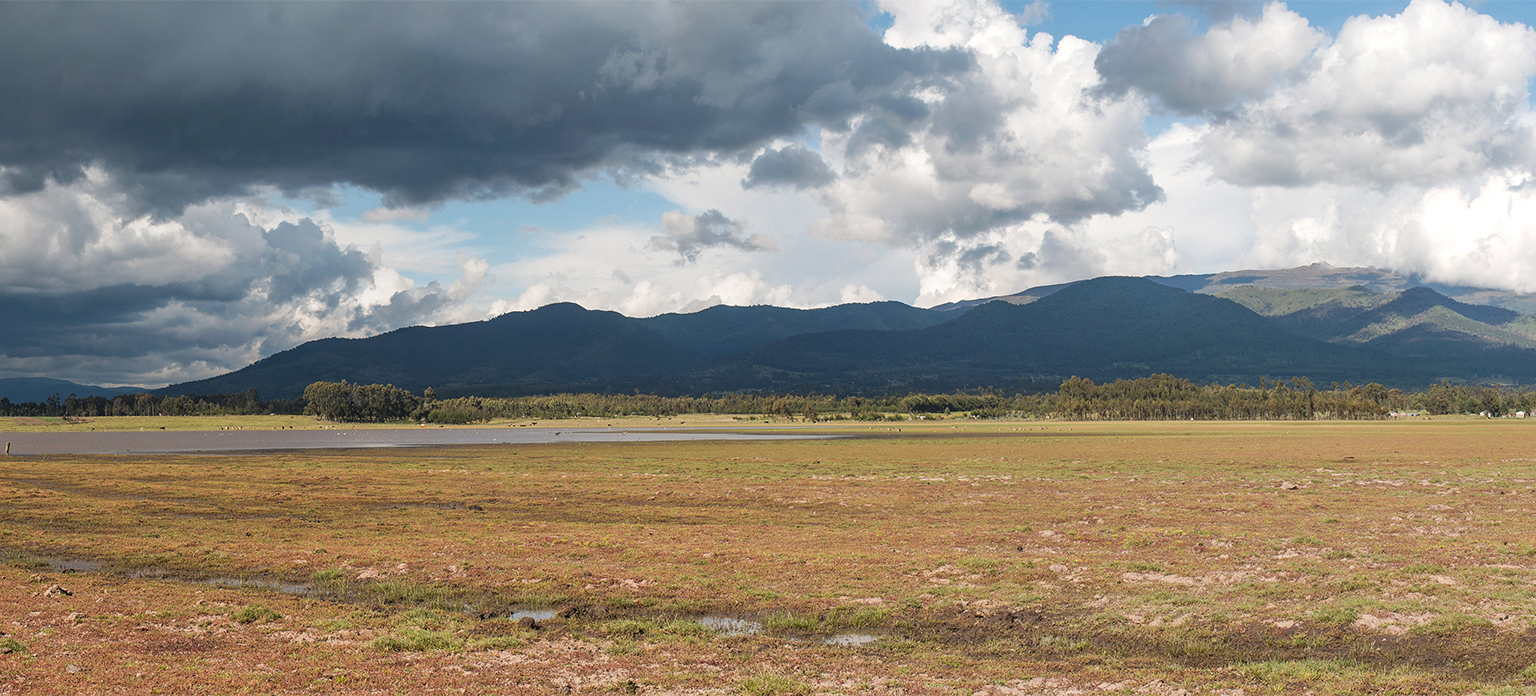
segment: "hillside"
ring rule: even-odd
[[[676,378],[701,366],[708,359],[755,348],[785,337],[852,326],[874,330],[900,330],[929,326],[954,317],[893,302],[883,302],[804,310],[765,306],[747,307],[718,306],[692,314],[670,314],[639,320],[608,311],[590,311],[566,302],[524,312],[513,312],[486,321],[439,327],[411,327],[364,339],[328,339],[307,343],[220,377],[166,387],[161,393],[231,392],[254,388],[267,399],[299,396],[307,385],[319,380],[390,384],[418,392],[430,386],[440,395],[510,395],[562,391],[690,391],[689,383],[677,383]]]
[[[1281,290],[1303,290],[1324,291],[1359,287],[1375,293],[1394,293],[1417,287],[1426,287],[1444,296],[1467,304],[1498,307],[1536,316],[1536,295],[1484,288],[1426,283],[1415,277],[1371,267],[1335,267],[1321,262],[1306,266],[1274,270],[1241,270],[1216,273],[1169,276],[1146,276],[1148,280],[1170,287],[1201,294],[1222,294],[1240,287]],[[1013,294],[965,300],[937,305],[933,310],[946,311],[977,306],[997,299],[1019,305],[1035,301],[1073,283],[1033,287]]]
[[[1404,357],[1459,362],[1485,372],[1501,372],[1522,361],[1536,363],[1536,318],[1506,309],[1458,302],[1426,287],[1416,287],[1397,292],[1376,292],[1360,286],[1336,290],[1281,290],[1241,286],[1217,294],[1272,318],[1299,334],[1331,342],[1361,345]]]
[[[948,323],[891,336],[852,331],[799,336],[711,365],[707,371],[710,385],[739,388],[765,382],[772,387],[840,391],[888,388],[972,388],[990,386],[1008,389],[1035,384],[1053,384],[1075,374],[1100,380],[1168,373],[1199,381],[1256,383],[1262,377],[1308,376],[1317,381],[1378,381],[1398,383],[1429,378],[1423,369],[1369,349],[1339,346],[1298,335],[1230,300],[1176,290],[1145,279],[1111,277],[1077,283],[1027,304],[987,303]]]
[[[391,384],[417,392],[431,386],[444,395],[463,393],[524,393],[558,389],[601,389],[624,380],[685,370],[704,361],[697,351],[656,334],[630,318],[611,312],[586,310],[574,304],[553,304],[536,310],[506,314],[487,321],[439,327],[411,327],[364,339],[328,339],[311,342],[258,361],[247,368],[214,378],[167,387],[163,393],[230,392],[255,387],[264,398],[287,398],[300,395],[306,385],[320,380]]]
[[[1257,384],[1260,379],[1311,378],[1315,383],[1372,381],[1409,389],[1441,380],[1536,382],[1536,319],[1507,310],[1458,302],[1425,287],[1382,293],[1365,287],[1269,289],[1245,284],[1227,288],[1219,295],[1176,289],[1160,279],[1108,277],[1074,283],[1034,294],[1028,303],[990,302],[961,311],[926,311],[895,303],[872,303],[803,311],[772,307],[724,307],[639,320],[564,303],[462,325],[403,329],[371,338],[316,340],[221,377],[168,387],[162,393],[237,392],[255,387],[266,399],[296,396],[314,380],[388,383],[418,392],[430,386],[441,395],[513,395],[569,391],[687,393],[730,391],[857,393],[951,390],[990,387],[1021,391],[1050,389],[1074,374],[1101,381],[1166,373],[1201,382]]]
[[[804,310],[767,306],[744,307],[719,305],[698,312],[685,314],[665,314],[637,321],[667,339],[689,347],[710,359],[753,349],[790,336],[848,329],[879,331],[904,331],[937,325],[954,318],[954,314],[917,308],[900,302],[884,302],[847,304],[818,309]]]

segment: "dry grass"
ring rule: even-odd
[[[1437,420],[1406,423],[958,423],[844,428],[871,437],[829,441],[531,445],[213,457],[45,457],[4,459],[0,475],[0,616],[22,618],[0,630],[21,648],[0,656],[1,694],[164,690],[168,692],[436,691],[708,693],[1057,693],[1075,688],[1259,693],[1464,692],[1493,688],[1516,694],[1533,680],[1536,570],[1536,423]],[[690,621],[707,613],[755,620],[780,637],[724,637]],[[258,579],[311,586],[311,595],[160,580],[152,577]],[[505,617],[514,605],[566,609],[534,632]],[[821,645],[819,638],[842,631],[877,633],[881,640],[862,648]],[[93,559],[113,573],[51,571],[47,558]],[[44,596],[53,583],[73,590],[73,596]]]

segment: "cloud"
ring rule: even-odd
[[[877,291],[865,285],[847,284],[839,290],[838,304],[857,303],[868,303],[886,301],[886,297]]]
[[[0,323],[7,327],[0,348],[0,375],[48,374],[77,381],[152,385],[211,376],[314,338],[367,335],[409,323],[430,322],[456,315],[484,283],[487,264],[472,258],[462,259],[463,279],[445,288],[433,283],[421,288],[380,262],[379,253],[339,246],[330,233],[306,217],[265,227],[253,224],[232,200],[191,206],[176,218],[131,217],[132,206],[109,174],[92,168],[73,184],[50,183],[37,192],[0,199],[0,288]]]
[[[1095,68],[1104,79],[1103,92],[1122,95],[1133,89],[1158,99],[1161,104],[1180,114],[1192,115],[1226,111],[1240,101],[1265,96],[1281,77],[1299,67],[1327,37],[1304,18],[1277,2],[1268,4],[1256,20],[1225,13],[1226,19],[1201,35],[1195,33],[1194,21],[1180,14],[1151,17],[1145,24],[1122,29],[1095,58]]]
[[[1179,267],[1180,255],[1172,229],[1151,227],[1129,232],[1117,230],[1104,231],[1091,224],[1064,226],[1038,219],[968,238],[947,236],[925,246],[913,267],[922,284],[915,304],[923,306],[973,298],[1009,294],[1031,287],[1107,275],[1160,275],[1172,272]]]
[[[1164,0],[1161,4],[1186,8],[1194,11],[1212,22],[1219,23],[1231,21],[1235,17],[1252,15],[1260,12],[1267,3],[1256,0]]]
[[[663,214],[659,234],[650,238],[645,248],[657,251],[674,252],[679,255],[678,264],[695,264],[703,252],[712,248],[727,247],[745,251],[770,251],[776,248],[772,240],[759,234],[747,234],[742,223],[726,217],[719,211],[711,209],[699,215],[687,215],[675,210]]]
[[[1281,267],[1321,261],[1342,265],[1375,265],[1441,283],[1536,292],[1536,192],[1525,185],[1532,178],[1526,174],[1492,174],[1476,185],[1448,185],[1421,189],[1408,187],[1380,190],[1334,185],[1287,189],[1268,189],[1255,196],[1254,213],[1255,240],[1251,257],[1258,266]]]
[[[430,216],[430,211],[418,208],[375,208],[366,210],[362,218],[365,222],[374,223],[391,223],[403,221],[426,221]]]
[[[1336,35],[1313,43],[1300,18],[1272,3],[1257,20],[1234,19],[1199,36],[1182,20],[1161,17],[1124,31],[1104,49],[1097,64],[1107,83],[1209,120],[1170,128],[1148,149],[1153,173],[1169,194],[1168,201],[1116,218],[1095,218],[1085,225],[1091,237],[1124,236],[1138,226],[1170,232],[1186,273],[1241,267],[1280,268],[1316,262],[1389,268],[1437,282],[1527,291],[1536,290],[1536,213],[1527,183],[1536,179],[1529,83],[1536,74],[1536,31],[1520,24],[1502,24],[1463,5],[1432,0],[1415,0],[1398,14],[1349,18]],[[1251,74],[1220,70],[1222,63],[1253,66],[1256,55],[1269,66]]]
[[[821,151],[841,173],[839,179],[811,193],[830,213],[817,227],[818,233],[831,237],[918,247],[945,238],[964,239],[986,235],[1038,217],[1062,224],[1141,209],[1163,197],[1140,158],[1147,141],[1143,126],[1147,106],[1139,97],[1098,94],[1101,79],[1093,67],[1098,46],[1069,36],[1057,42],[1044,33],[1029,38],[1013,17],[991,2],[913,2],[884,2],[894,19],[884,38],[897,46],[968,50],[975,67],[928,89],[913,92],[915,102],[897,101],[871,108],[850,122],[848,130],[824,129]]]
[[[1528,172],[1536,153],[1530,114],[1528,84],[1536,72],[1536,30],[1517,24],[1502,24],[1463,6],[1432,0],[1415,0],[1398,15],[1350,18],[1332,42],[1318,49],[1292,78],[1262,97],[1241,105],[1230,119],[1217,122],[1203,141],[1202,156],[1221,179],[1244,186],[1306,186],[1323,183],[1379,187],[1401,184],[1431,188],[1454,180],[1477,179],[1490,172],[1510,168]]]
[[[835,180],[836,176],[820,155],[799,144],[795,144],[777,150],[769,149],[753,160],[748,176],[742,180],[742,187],[748,189],[762,187],[790,187],[801,190],[823,186]]]
[[[810,125],[841,126],[873,104],[899,100],[916,85],[967,68],[963,54],[925,49],[900,50],[882,42],[853,3],[330,3],[245,2],[180,4],[0,3],[0,89],[8,104],[0,114],[0,193],[40,191],[49,181],[70,185],[94,166],[121,178],[132,218],[144,212],[173,217],[188,205],[272,186],[289,195],[322,195],[331,185],[346,184],[381,192],[391,207],[517,195],[542,200],[557,198],[599,169],[645,175],[699,158],[748,156],[776,138],[797,136]]]

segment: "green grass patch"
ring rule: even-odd
[[[1342,606],[1332,606],[1324,607],[1314,610],[1311,617],[1314,622],[1325,625],[1334,626],[1346,626],[1355,622],[1359,616],[1358,607],[1344,605]]]
[[[238,610],[231,615],[232,620],[242,624],[275,622],[283,618],[280,613],[263,605],[249,605]]]
[[[982,573],[994,571],[1000,567],[1001,561],[994,558],[978,557],[972,557],[958,559],[955,563],[955,565],[977,572]]]
[[[380,650],[402,652],[425,652],[435,650],[449,650],[458,647],[458,642],[452,632],[426,629],[413,626],[406,626],[389,635],[376,638],[371,642],[372,647]]]
[[[359,587],[366,597],[381,604],[400,604],[446,608],[450,603],[446,591],[442,588],[394,580],[384,580]]]
[[[1327,678],[1334,678],[1361,673],[1362,669],[1358,663],[1352,661],[1310,658],[1299,660],[1275,660],[1243,664],[1237,667],[1237,671],[1247,678],[1267,683],[1288,683],[1299,682],[1308,683]]]
[[[27,652],[25,645],[13,638],[7,638],[0,641],[0,654],[21,653]]]
[[[606,652],[611,655],[629,655],[639,653],[640,647],[637,641],[626,638],[615,638],[610,645],[606,648]]]
[[[713,631],[696,621],[680,620],[672,620],[660,628],[663,634],[682,637],[705,637],[713,635]]]
[[[760,672],[744,679],[739,686],[739,692],[747,696],[785,696],[807,694],[811,693],[811,688],[802,682],[786,676],[768,672]]]
[[[1429,622],[1414,628],[1412,632],[1428,635],[1445,636],[1454,635],[1474,628],[1492,625],[1489,620],[1458,613],[1449,613],[1437,617]]]
[[[311,574],[311,581],[317,583],[332,583],[343,582],[348,579],[346,570],[339,568],[333,568],[324,570],[317,571]]]
[[[1046,635],[1040,639],[1040,647],[1062,653],[1080,652],[1091,647],[1091,640],[1050,635]]]
[[[650,622],[630,619],[622,619],[604,622],[600,627],[603,632],[615,636],[636,637],[657,631],[656,625]]]
[[[769,632],[792,633],[823,633],[848,629],[867,629],[879,626],[885,619],[888,613],[885,609],[837,607],[817,614],[780,613],[767,616],[763,622],[764,628]]]

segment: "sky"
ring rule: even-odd
[[[725,304],[803,307],[887,300],[925,306],[1103,275],[1163,275],[1324,264],[1386,268],[1434,282],[1536,293],[1536,119],[1529,96],[1536,65],[1536,2],[1216,2],[913,0],[750,2],[130,2],[0,2],[0,377],[45,376],[92,384],[156,386],[217,375],[310,340],[477,320],[563,301],[640,317]]]

